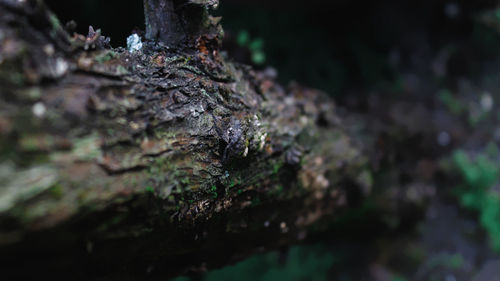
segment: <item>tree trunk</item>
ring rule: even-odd
[[[0,0],[0,255],[2,275],[10,280],[46,276],[52,279],[105,280],[163,280],[181,273],[198,272],[235,261],[257,251],[272,249],[306,239],[309,234],[329,227],[346,212],[360,209],[364,198],[380,198],[374,211],[394,215],[398,206],[417,206],[430,193],[416,178],[423,178],[415,168],[424,155],[407,153],[403,167],[394,157],[408,151],[402,147],[416,133],[400,130],[402,124],[356,113],[342,114],[333,101],[323,93],[295,85],[285,88],[276,83],[271,71],[258,72],[233,62],[219,52],[219,30],[215,20],[210,19],[213,28],[178,34],[153,24],[147,25],[147,40],[141,50],[133,52],[120,48],[111,49],[99,31],[90,30],[88,36],[76,35],[70,37],[41,1]],[[206,7],[193,4],[196,11],[206,12]],[[412,187],[418,196],[404,196]],[[407,175],[404,185],[400,180],[401,173]],[[145,1],[146,7],[159,1]]]

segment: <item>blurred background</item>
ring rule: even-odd
[[[306,86],[320,89],[333,96],[340,105],[359,112],[370,111],[368,103],[373,97],[396,96],[401,100],[453,112],[477,131],[493,131],[493,121],[498,123],[500,115],[492,110],[492,104],[500,92],[500,7],[498,1],[490,0],[407,0],[352,1],[344,0],[288,0],[221,0],[220,8],[212,13],[221,16],[225,32],[224,49],[233,60],[267,71],[277,71],[279,81],[286,85],[294,81]],[[453,194],[431,202],[424,213],[409,214],[407,221],[400,222],[372,214],[369,201],[355,214],[349,214],[349,227],[339,224],[329,232],[310,238],[306,244],[252,257],[238,264],[211,271],[205,275],[182,277],[175,280],[369,280],[392,281],[416,280],[445,281],[494,281],[500,279],[500,262],[495,240],[500,244],[500,200],[489,200],[490,193],[474,194],[474,203],[464,203],[469,193]],[[73,20],[77,23],[76,32],[86,35],[89,25],[102,29],[103,35],[111,37],[113,47],[126,46],[126,39],[130,34],[144,29],[142,1],[109,0],[105,1],[92,0],[78,1],[46,0],[63,22]],[[498,180],[498,148],[493,140],[493,146],[486,146],[489,137],[473,139],[462,145],[478,158],[468,159],[462,150],[449,148],[450,136],[447,132],[438,141],[442,149],[455,154],[452,162],[466,185],[483,187],[482,191],[496,188]],[[442,123],[442,128],[449,127],[449,123]],[[436,117],[436,122],[446,122]]]
[[[451,71],[455,73],[465,73],[474,71],[472,64],[478,59],[491,59],[491,55],[496,55],[494,40],[498,39],[476,18],[480,12],[497,5],[495,0],[465,1],[451,1],[447,0],[427,1],[411,0],[407,1],[385,0],[363,2],[342,0],[329,1],[313,0],[305,1],[293,0],[284,2],[276,0],[224,0],[215,14],[223,17],[222,23],[226,33],[225,48],[235,60],[262,67],[268,64],[277,69],[282,82],[293,80],[338,95],[343,90],[364,88],[379,83],[400,83],[397,70],[423,68],[426,72],[425,62],[435,58],[444,46],[450,48],[448,62],[442,71]],[[73,1],[48,0],[49,5],[64,22],[72,20],[78,23],[77,32],[86,35],[89,25],[102,29],[104,35],[110,36],[113,47],[126,46],[126,38],[134,30],[144,30],[142,0],[117,0],[99,1],[95,0]],[[480,45],[486,47],[490,46],[491,50],[476,48]]]

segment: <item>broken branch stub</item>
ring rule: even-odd
[[[218,0],[144,0],[144,7],[146,31],[146,38],[149,40],[159,41],[170,47],[190,47],[194,46],[198,38],[204,35],[210,38],[215,38],[219,39],[222,35],[222,28],[218,25],[219,19],[209,15],[208,10],[218,7]]]

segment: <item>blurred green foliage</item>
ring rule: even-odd
[[[220,269],[210,271],[204,276],[202,280],[209,281],[253,281],[257,280],[264,281],[307,281],[319,281],[328,280],[328,272],[336,262],[340,262],[340,258],[320,245],[313,245],[311,246],[297,246],[290,248],[284,260],[280,258],[280,254],[276,252],[253,256],[237,264]],[[180,277],[170,281],[189,281],[189,277]]]
[[[490,154],[499,154],[492,143],[487,150],[491,152],[478,155],[472,159],[463,151],[459,150],[454,153],[453,158],[453,163],[464,179],[464,183],[456,189],[456,194],[459,198],[460,204],[464,207],[478,212],[480,224],[488,233],[493,249],[500,252],[500,194],[493,188],[498,181],[499,177],[499,166],[491,160],[495,155]]]
[[[464,264],[464,257],[460,254],[454,254],[448,258],[446,264],[449,268],[453,269],[457,269],[461,268]]]
[[[440,268],[445,269],[458,270],[463,266],[465,261],[463,256],[459,253],[453,254],[444,253],[431,256],[426,260],[422,268],[424,269],[423,271],[429,272],[436,271],[437,274]]]
[[[458,115],[464,112],[465,111],[465,107],[460,100],[455,97],[454,96],[451,91],[447,89],[443,89],[438,93],[438,97],[441,102],[445,105],[450,112],[456,115]]]
[[[258,65],[262,65],[266,60],[266,56],[264,50],[264,39],[260,38],[251,39],[249,32],[245,30],[241,30],[238,34],[236,39],[238,46],[245,47],[249,49],[251,53],[251,59],[254,64]]]
[[[479,100],[475,102],[466,102],[460,97],[455,96],[454,93],[447,89],[443,89],[438,92],[438,98],[440,101],[446,108],[449,112],[456,116],[465,115],[468,123],[472,128],[476,128],[481,122],[487,120],[490,115],[491,115],[491,111],[481,107],[484,107],[481,103],[480,99],[483,98],[479,94],[477,98],[475,98]]]

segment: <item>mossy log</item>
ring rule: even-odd
[[[374,118],[353,114],[342,118],[334,102],[324,93],[295,85],[285,88],[277,84],[273,71],[258,71],[231,61],[219,50],[221,30],[214,18],[204,18],[211,27],[195,37],[185,35],[172,46],[152,39],[161,39],[161,27],[150,27],[142,49],[134,52],[109,46],[109,40],[91,28],[88,35],[70,35],[41,1],[22,1],[0,0],[0,265],[2,278],[13,280],[44,276],[54,280],[163,280],[182,273],[198,272],[235,261],[257,251],[272,249],[306,239],[309,233],[330,225],[346,210],[359,208],[358,203],[373,192],[375,174],[384,168],[384,191],[401,186],[395,175],[400,168],[392,162],[382,163],[381,157],[394,148],[380,141],[386,126]],[[395,204],[404,201],[418,202],[387,191],[384,195]],[[192,2],[187,7],[208,8]]]

